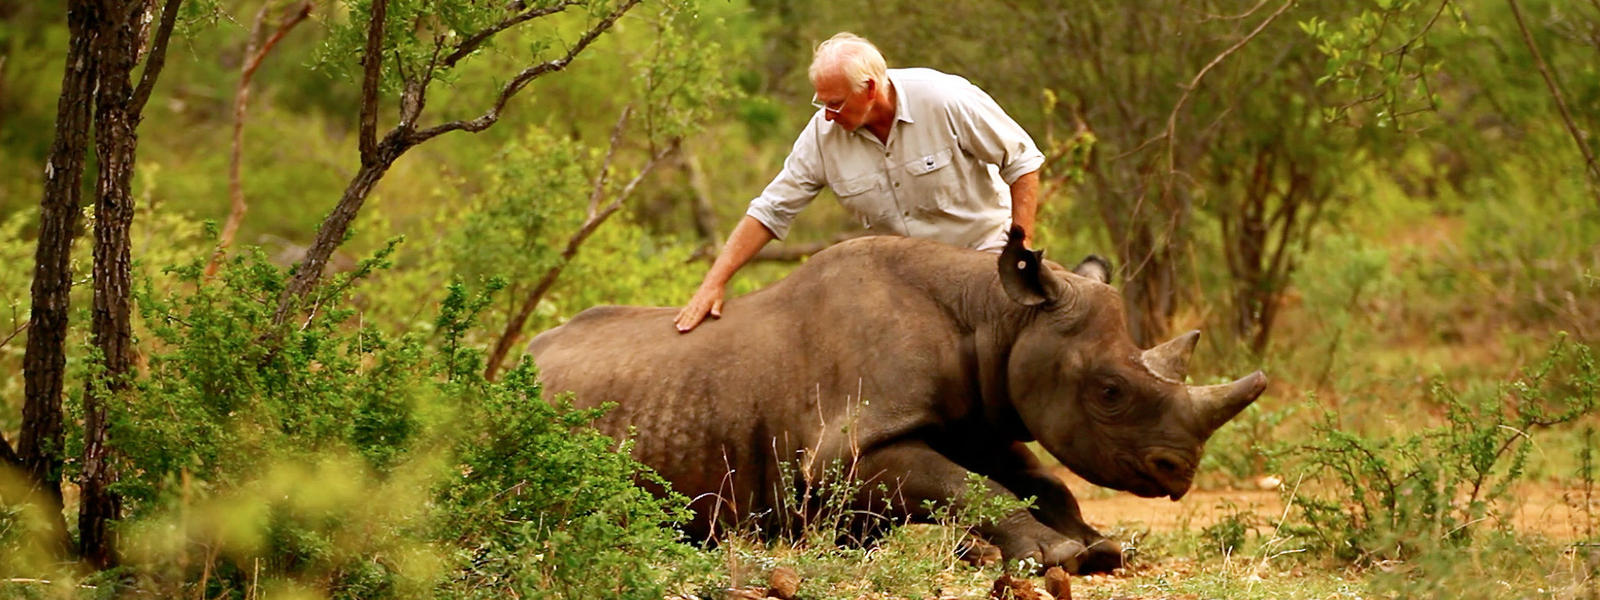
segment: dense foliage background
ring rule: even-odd
[[[144,592],[205,597],[297,594],[310,597],[641,597],[740,584],[742,545],[717,554],[682,545],[670,528],[682,499],[653,499],[632,484],[650,475],[582,426],[594,415],[542,403],[518,343],[490,369],[497,341],[530,336],[596,304],[674,305],[686,301],[725,234],[776,170],[811,108],[805,70],[813,44],[842,29],[872,38],[895,66],[928,66],[964,75],[991,93],[1047,150],[1038,245],[1059,258],[1094,252],[1114,257],[1135,333],[1147,345],[1190,327],[1206,330],[1194,372],[1221,376],[1263,367],[1274,381],[1265,398],[1211,442],[1201,486],[1241,486],[1264,474],[1306,481],[1294,522],[1266,533],[1206,531],[1235,543],[1304,548],[1304,558],[1371,572],[1379,589],[1493,596],[1476,577],[1545,582],[1552,593],[1593,584],[1595,564],[1538,560],[1593,549],[1597,524],[1557,541],[1521,537],[1497,519],[1522,484],[1591,490],[1597,377],[1590,350],[1600,330],[1600,6],[1592,0],[989,2],[651,0],[633,7],[564,68],[532,80],[482,132],[446,132],[393,157],[328,260],[328,271],[284,325],[281,298],[324,222],[371,164],[360,139],[369,0],[310,1],[309,19],[285,31],[254,71],[246,112],[235,112],[241,69],[299,4],[272,0],[186,1],[139,128],[131,239],[134,366],[127,390],[101,395],[101,359],[90,335],[92,234],[73,246],[62,469],[69,513],[83,469],[85,398],[104,398],[120,502],[120,568],[90,572],[38,540],[49,519],[30,510],[26,477],[7,470],[0,500],[0,594],[31,596]],[[0,434],[14,445],[23,423],[23,359],[45,180],[68,49],[66,1],[0,3],[0,264]],[[591,1],[505,31],[429,79],[421,127],[482,115],[521,69],[560,56],[621,2]],[[438,59],[433,40],[460,41],[518,11],[563,3],[390,0],[375,104],[379,135],[405,121],[409,86]],[[785,247],[799,252],[860,229],[826,194],[804,214]],[[241,122],[238,190],[248,206],[224,259],[208,272],[229,212],[234,125]],[[747,266],[732,285],[741,294],[782,277],[796,262],[780,258]],[[905,576],[878,578],[859,556],[828,551],[817,563],[854,561],[855,579],[900,594]],[[93,228],[96,154],[90,151],[80,230]],[[1490,550],[1530,560],[1449,559]],[[939,559],[906,572],[956,568]]]

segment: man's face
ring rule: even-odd
[[[814,103],[821,104],[825,119],[835,123],[849,131],[854,131],[866,121],[876,83],[870,80],[859,91],[852,91],[850,81],[841,73],[836,71],[825,75],[814,82],[815,92]]]

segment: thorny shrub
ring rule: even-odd
[[[1343,429],[1331,412],[1314,426],[1314,441],[1288,451],[1285,457],[1303,473],[1298,495],[1290,499],[1299,508],[1300,521],[1285,530],[1308,541],[1310,548],[1359,565],[1391,565],[1486,540],[1476,534],[1486,529],[1507,530],[1503,511],[1516,483],[1523,479],[1534,431],[1568,423],[1594,413],[1600,401],[1600,373],[1589,347],[1560,337],[1541,361],[1518,378],[1492,388],[1460,392],[1436,379],[1429,394],[1442,410],[1444,424],[1401,437],[1370,438]]]

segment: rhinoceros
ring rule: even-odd
[[[1063,465],[1092,484],[1177,501],[1190,487],[1207,437],[1261,395],[1266,381],[1260,370],[1230,384],[1186,386],[1186,364],[1200,334],[1195,330],[1149,350],[1138,349],[1127,330],[1121,294],[1109,285],[1105,262],[1091,260],[1070,271],[1021,245],[1014,230],[1012,243],[997,255],[903,237],[860,237],[820,252],[776,284],[727,302],[723,317],[682,335],[673,326],[676,307],[593,307],[533,339],[528,346],[547,394],[571,391],[578,406],[616,403],[596,424],[601,430],[633,440],[632,453],[691,502],[696,517],[684,527],[691,536],[707,535],[718,523],[771,516],[800,505],[801,488],[825,476],[828,465],[846,464],[860,485],[853,501],[860,514],[897,522],[928,522],[947,503],[984,501],[967,492],[969,473],[981,474],[983,493],[1008,498],[1035,498],[1034,505],[974,527],[973,533],[997,546],[1007,560],[1028,559],[1082,573],[1110,570],[1122,564],[1122,548],[1085,523],[1073,494],[1024,444],[1034,441]]]

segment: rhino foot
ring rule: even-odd
[[[1086,546],[1079,540],[1057,538],[1053,540],[1017,540],[1021,543],[1001,544],[1001,552],[1006,560],[1022,561],[1030,559],[1037,564],[1038,573],[1042,573],[1052,566],[1059,566],[1071,573],[1079,575],[1110,572],[1123,566],[1123,556],[1120,544],[1109,539],[1102,538]]]
[[[1087,547],[1079,562],[1077,574],[1108,573],[1125,565],[1121,544],[1108,538],[1101,538]]]

